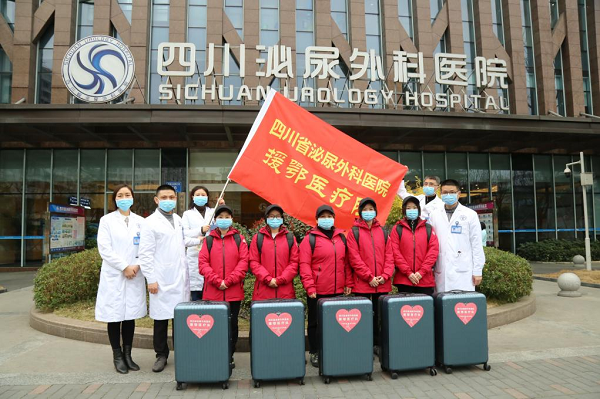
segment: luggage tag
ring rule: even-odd
[[[462,234],[462,226],[460,226],[458,221],[456,221],[454,226],[451,226],[451,233],[454,234]]]

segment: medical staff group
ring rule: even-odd
[[[169,184],[158,187],[155,194],[156,211],[145,219],[133,213],[134,192],[127,184],[116,186],[111,199],[117,209],[101,218],[98,233],[98,247],[102,263],[95,315],[98,321],[106,322],[116,371],[123,374],[140,369],[131,355],[136,319],[147,316],[146,289],[149,293],[149,316],[154,320],[153,341],[156,358],[152,370],[159,373],[166,367],[169,354],[167,338],[169,320],[173,319],[176,304],[190,300],[227,301],[230,306],[233,343],[230,355],[231,368],[235,367],[234,354],[238,337],[238,317],[244,294],[243,284],[248,268],[256,277],[252,300],[295,299],[293,280],[299,274],[307,296],[308,324],[307,329],[311,364],[317,368],[319,347],[317,300],[342,294],[364,296],[376,303],[380,296],[391,292],[393,283],[399,292],[428,294],[453,290],[473,291],[481,282],[485,260],[482,228],[476,212],[460,204],[460,184],[451,178],[442,182],[436,175],[424,179],[423,195],[411,196],[401,184],[398,194],[403,200],[402,217],[388,233],[377,218],[377,204],[372,198],[365,198],[359,203],[358,216],[349,232],[335,227],[335,210],[325,203],[315,210],[315,224],[299,245],[284,224],[284,209],[275,203],[266,208],[266,224],[250,243],[232,226],[234,212],[222,199],[215,209],[209,206],[209,189],[200,185],[191,190],[190,207],[181,217],[175,213],[177,193]],[[374,306],[374,351],[378,353],[379,321],[378,306]]]

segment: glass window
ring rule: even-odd
[[[512,233],[513,229],[512,218],[512,190],[511,179],[510,154],[490,154],[491,168],[492,194],[493,199],[498,212],[499,232],[500,249],[510,251],[514,250],[512,243]]]
[[[134,183],[134,191],[154,191],[159,184],[159,178],[160,150],[156,149],[136,149],[134,153],[135,154]]]
[[[535,229],[536,225],[535,216],[533,177],[532,155],[528,154],[512,154],[512,159],[514,195],[515,231]]]
[[[104,183],[105,177],[105,150],[88,150],[82,149],[81,152],[80,187],[80,193],[104,193],[105,191]]]
[[[381,154],[393,160],[394,161],[398,162],[398,152],[396,151],[380,151]]]
[[[595,224],[594,222],[596,240],[600,240],[600,156],[592,156],[592,168],[594,180],[593,188],[594,194],[593,200],[593,204],[589,204],[589,210],[593,212],[595,219]]]
[[[413,22],[412,20],[413,16],[413,4],[412,0],[398,0],[398,17],[401,24],[411,39],[413,39],[414,35]]]
[[[149,84],[149,101],[153,104],[157,104],[161,102],[159,99],[160,95],[158,88],[161,83],[161,76],[156,72],[157,68],[157,57],[162,56],[158,54],[158,47],[160,43],[169,41],[169,0],[152,0],[151,40]]]
[[[27,151],[26,174],[26,193],[50,193],[51,150],[32,150]]]
[[[0,194],[7,194],[22,193],[23,181],[23,150],[0,150]]]
[[[117,1],[121,8],[123,13],[131,25],[132,17],[132,1],[134,0],[117,0]],[[190,0],[190,3],[199,1],[197,0]]]
[[[241,39],[244,40],[243,27],[244,23],[243,12],[243,0],[226,0],[224,8],[225,9],[225,13],[238,33]]]
[[[54,150],[53,167],[53,194],[69,194],[76,195],[77,189],[77,173],[76,173],[78,166],[78,150]],[[68,197],[66,202],[58,202],[68,204]]]
[[[459,181],[461,194],[459,200],[464,205],[468,203],[468,191],[467,184],[468,180],[467,153],[446,153],[447,161],[447,171],[446,175],[448,179],[453,179]],[[445,180],[443,177],[441,180]]]
[[[20,264],[21,256],[21,226],[22,204],[23,170],[23,150],[0,150],[0,265],[15,265]]]
[[[53,53],[54,30],[54,26],[52,25],[46,29],[39,42],[38,47],[38,61],[36,103],[41,104],[49,104],[51,101],[52,75]]]
[[[25,211],[26,229],[25,233],[27,237],[26,244],[26,264],[37,264],[41,263],[43,255],[43,239],[46,212],[48,203],[50,199],[50,187],[52,150],[29,150],[26,154],[26,207]]]
[[[554,75],[555,79],[556,99],[557,110],[556,112],[563,116],[566,116],[565,102],[564,89],[563,70],[562,61],[562,50],[559,50],[554,60]]]
[[[344,36],[345,39],[348,39],[348,29],[349,31],[348,22],[348,13],[347,0],[331,0],[331,15],[333,19]]]
[[[132,150],[128,149],[110,149],[108,152],[108,164],[107,179],[108,183],[107,192],[112,192],[115,186],[122,184],[132,185]]]
[[[470,192],[470,198],[469,202],[472,204],[490,202],[490,189],[489,180],[490,176],[489,167],[489,154],[483,154],[469,153],[469,170]]]
[[[12,31],[14,31],[15,13],[15,0],[0,0],[0,11],[4,17],[5,20]]]
[[[554,204],[553,171],[552,160],[552,156],[548,155],[534,155],[535,181],[538,237],[539,241],[547,239],[555,239],[555,225]]]
[[[502,4],[502,0],[491,0],[492,21],[493,25],[493,30],[496,36],[500,42],[504,47],[505,44],[504,38],[503,15]]]
[[[556,224],[558,231],[558,237],[561,239],[572,239],[575,237],[574,232],[575,225],[574,208],[573,183],[572,178],[567,178],[563,173],[566,164],[572,162],[571,156],[554,156],[554,157],[554,172],[556,203],[556,211],[557,217]]]
[[[531,7],[530,0],[521,0],[521,6],[522,24],[525,58],[525,62],[527,93],[527,97],[529,112],[532,115],[538,115],[537,104],[537,89],[535,75],[535,70],[533,44],[532,22],[531,15]]]
[[[77,40],[93,35],[94,6],[94,0],[78,0],[78,17],[77,36]]]
[[[304,65],[306,48],[315,44],[314,31],[314,12],[312,0],[308,1],[304,0],[296,0],[296,71],[297,87],[300,89],[304,87],[315,87],[315,79],[304,79],[303,75],[305,71],[305,67]],[[314,103],[298,101],[300,105],[305,107],[314,105]]]
[[[472,0],[461,0],[462,21],[463,29],[463,41],[464,51],[467,56],[467,76],[473,75],[473,66],[476,53],[474,24],[473,9],[473,4]],[[469,79],[469,83],[467,89],[468,92],[472,94],[477,94],[478,90],[475,85],[474,79]]]
[[[416,188],[416,183],[422,184],[423,175],[422,164],[422,152],[400,152],[400,163],[406,166],[408,170],[404,178],[405,182],[412,189]]]
[[[579,16],[580,42],[582,65],[582,70],[584,82],[584,96],[585,112],[591,114],[593,113],[590,76],[589,46],[587,37],[588,33],[587,24],[587,0],[578,0]]]
[[[424,171],[424,177],[433,175],[434,176],[439,176],[440,180],[444,180],[446,175],[445,170],[445,153],[430,153],[426,152],[423,153],[425,170]]]

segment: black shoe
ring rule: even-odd
[[[130,346],[123,346],[123,354],[124,360],[129,370],[138,371],[140,370],[140,368],[132,359],[131,355],[132,347]]]
[[[152,371],[155,372],[162,372],[166,366],[167,362],[167,357],[163,356],[158,356],[152,368]]]
[[[230,368],[231,370],[235,369],[235,362],[233,356],[230,360]]]
[[[120,347],[116,349],[113,349],[113,361],[115,368],[117,372],[123,374],[127,374],[128,372],[128,368],[124,360],[123,354]]]
[[[310,356],[310,361],[312,366],[316,368],[320,367],[319,366],[319,358],[318,353],[311,353]]]

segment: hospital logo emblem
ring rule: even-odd
[[[81,39],[69,48],[63,60],[62,67],[62,78],[70,93],[82,101],[90,103],[103,103],[111,101],[119,97],[128,90],[134,79],[135,66],[133,56],[128,47],[120,41],[110,36],[95,35]]]

